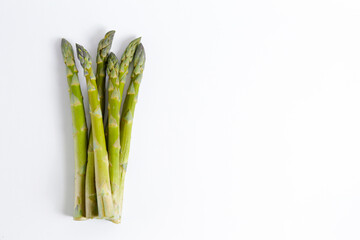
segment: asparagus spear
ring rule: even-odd
[[[105,76],[106,60],[111,47],[115,31],[110,31],[106,33],[104,38],[99,42],[97,52],[97,61],[96,76],[96,80],[102,113],[104,118],[105,102]],[[96,197],[95,177],[94,168],[94,157],[92,139],[92,133],[90,130],[90,142],[88,148],[88,163],[86,173],[85,193],[86,197],[86,203],[85,201],[86,209],[86,217],[91,218],[98,216],[98,213]]]
[[[93,140],[93,146],[95,161],[94,160],[95,172],[95,181],[97,197],[98,209],[100,218],[109,218],[113,217],[113,205],[110,184],[109,169],[109,165],[106,147],[101,106],[95,76],[92,69],[92,64],[90,55],[84,47],[76,43],[78,58],[84,70],[84,74],[86,79],[89,99],[91,121]]]
[[[66,67],[67,75],[67,79],[69,90],[71,105],[73,128],[73,135],[75,154],[75,190],[74,213],[74,220],[85,220],[85,179],[86,159],[87,137],[87,127],[82,94],[78,77],[78,71],[75,63],[73,50],[71,44],[63,38],[61,44],[62,53]]]
[[[120,121],[120,111],[121,103],[119,75],[119,63],[117,58],[114,53],[110,53],[107,64],[107,73],[109,77],[108,90],[108,108],[109,112],[108,119],[108,148],[110,167],[110,179],[114,208],[114,217],[111,221],[117,222],[117,219],[119,219],[119,200],[120,194],[119,192],[120,174],[119,156],[120,146],[119,125]]]
[[[106,66],[106,62],[112,43],[115,32],[116,31],[110,31],[106,33],[104,38],[99,42],[97,52],[97,56],[96,60],[97,62],[96,75],[96,79],[100,101],[101,109],[104,118],[105,102],[105,80]]]
[[[130,84],[124,104],[121,118],[120,127],[120,143],[121,147],[120,156],[120,214],[121,216],[124,188],[124,183],[128,160],[129,155],[131,134],[134,114],[136,104],[138,99],[139,87],[142,79],[145,62],[145,52],[142,44],[140,43],[137,47],[134,58],[134,68],[131,76],[131,80]]]

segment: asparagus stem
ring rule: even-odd
[[[110,167],[110,179],[114,208],[114,216],[112,221],[116,222],[120,218],[119,211],[119,199],[120,195],[119,190],[120,177],[119,173],[120,167],[119,163],[120,141],[119,131],[120,117],[120,113],[121,101],[119,87],[120,87],[119,76],[119,63],[117,58],[114,53],[110,53],[107,64],[107,73],[109,77],[108,90],[108,148]]]
[[[66,67],[67,75],[67,79],[69,90],[71,105],[73,128],[73,135],[75,158],[75,189],[74,214],[73,216],[74,220],[85,220],[85,179],[87,138],[87,128],[84,107],[80,84],[78,77],[78,71],[75,64],[73,50],[71,44],[63,38],[61,44],[62,53]]]
[[[93,218],[98,216],[97,198],[96,194],[95,177],[94,159],[93,142],[93,138],[90,129],[90,135],[88,149],[88,157],[86,173],[85,193],[85,197],[86,217],[89,218]]]
[[[121,117],[120,128],[120,143],[121,147],[120,156],[120,179],[120,205],[120,215],[121,215],[124,187],[125,176],[126,172],[129,154],[130,148],[130,143],[132,128],[133,120],[135,109],[136,104],[138,100],[139,87],[141,82],[144,68],[145,64],[145,52],[142,44],[141,43],[137,46],[134,58],[134,68],[132,72],[130,85],[127,94],[124,104],[122,113]]]
[[[121,220],[123,204],[124,188],[125,180],[126,170],[126,166],[120,165],[120,195],[119,205],[120,211],[119,209],[120,215],[120,222]]]
[[[102,218],[109,218],[113,217],[113,205],[110,185],[109,168],[109,164],[106,147],[102,114],[99,96],[95,76],[92,69],[92,64],[90,55],[83,46],[77,44],[77,54],[80,62],[84,70],[84,74],[87,82],[90,111],[92,129],[93,139],[93,146],[95,161],[94,160],[95,172],[95,180],[99,217]]]
[[[105,78],[106,60],[111,47],[115,31],[110,31],[106,33],[104,38],[99,42],[97,52],[97,61],[96,76],[96,80],[102,113],[104,119],[105,101]],[[94,159],[93,146],[92,142],[89,143],[88,152],[88,163],[86,173],[86,185],[85,189],[86,195],[86,208],[87,212],[86,216],[89,218],[93,218],[98,216],[97,202],[96,195],[95,179],[94,166]],[[92,140],[92,133],[90,130],[90,141]]]

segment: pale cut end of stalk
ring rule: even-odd
[[[126,163],[124,168],[122,164],[120,167],[120,181],[119,190],[120,194],[119,199],[119,215],[120,215],[118,219],[113,219],[112,222],[118,224],[122,223],[121,222],[122,216],[123,200],[124,192],[124,187],[126,171],[126,165],[127,165]]]
[[[77,211],[79,209],[75,209],[76,216],[74,213],[73,220],[78,221],[83,221],[88,219],[88,218],[81,215],[83,214]]]

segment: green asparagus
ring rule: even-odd
[[[119,80],[119,63],[117,58],[114,53],[110,53],[107,64],[107,75],[109,76],[108,89],[108,151],[110,167],[110,180],[113,200],[114,208],[114,216],[112,221],[116,223],[119,218],[119,200],[120,192],[119,194],[120,172],[119,174],[120,167],[119,162],[120,140],[119,132],[120,116],[121,98],[119,88],[120,85]]]
[[[120,144],[120,131],[119,127],[120,117],[120,110],[122,97],[129,65],[132,60],[137,46],[140,42],[141,38],[138,38],[129,43],[122,57],[121,65],[119,70],[119,65],[113,63],[118,60],[114,54],[109,57],[107,70],[108,70],[109,79],[111,79],[111,73],[117,72],[118,76],[117,81],[114,77],[109,82],[108,94],[109,98],[108,111],[109,113],[108,124],[105,132],[109,134],[108,139],[108,146],[110,166],[110,178],[113,197],[114,209],[114,218],[111,220],[115,223],[120,223],[120,209],[121,207],[120,202],[121,198],[120,187],[120,168],[119,164]],[[116,70],[114,71],[114,65]],[[120,78],[120,83],[118,82]],[[113,90],[116,89],[116,92]]]
[[[73,216],[75,220],[84,220],[86,215],[85,206],[85,175],[87,151],[87,127],[82,94],[78,77],[78,71],[75,64],[73,50],[71,44],[63,38],[61,44],[62,53],[66,67],[67,75],[67,79],[71,104],[72,119],[73,125],[73,134],[75,158],[75,191],[74,212]]]
[[[86,79],[88,92],[92,130],[93,142],[95,174],[95,181],[97,197],[98,210],[100,218],[113,218],[113,206],[109,173],[109,165],[104,132],[103,120],[99,96],[95,76],[92,69],[92,63],[90,55],[83,46],[76,44],[78,58],[84,70],[84,74]]]
[[[73,219],[80,220],[95,218],[102,218],[117,223],[121,222],[125,178],[130,149],[133,119],[146,59],[144,48],[140,42],[142,38],[137,38],[130,42],[121,57],[121,62],[113,52],[109,54],[115,31],[108,31],[98,45],[96,59],[96,72],[93,71],[91,58],[89,52],[82,46],[76,43],[77,56],[82,67],[86,81],[90,112],[90,131],[88,132],[87,127],[82,93],[78,76],[78,70],[75,64],[74,51],[70,43],[62,38],[61,48],[66,68],[72,116],[75,163],[75,197]],[[126,80],[131,62],[134,64],[129,87],[125,97],[123,93]],[[109,77],[108,92],[108,99],[105,98],[106,73]],[[122,110],[121,109],[123,99],[125,99]],[[106,105],[108,110],[105,110]]]
[[[129,154],[130,148],[130,143],[132,127],[135,108],[136,104],[138,100],[139,87],[142,79],[145,62],[146,58],[144,49],[141,43],[137,46],[134,58],[134,68],[132,72],[130,85],[127,94],[123,107],[120,125],[120,143],[121,147],[120,156],[120,214],[121,217],[124,188],[124,184]]]
[[[105,101],[105,77],[106,60],[108,56],[109,51],[111,47],[115,31],[110,31],[106,33],[104,38],[99,42],[97,52],[97,61],[96,76],[96,80],[102,113],[104,119]],[[86,199],[86,217],[91,218],[97,217],[98,213],[96,197],[95,177],[94,168],[94,162],[93,145],[91,141],[88,148],[88,163],[86,173],[86,185],[85,189]],[[90,132],[90,141],[93,140],[91,130]]]

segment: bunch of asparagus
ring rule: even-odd
[[[90,53],[82,46],[76,43],[77,56],[84,71],[87,86],[91,123],[90,131],[88,133],[82,94],[72,46],[67,40],[62,39],[61,48],[66,69],[72,114],[75,161],[75,185],[74,220],[83,220],[93,218],[100,218],[109,220],[115,223],[120,223],[121,219],[125,176],[129,154],[131,133],[135,107],[137,102],[139,90],[145,63],[145,57],[144,46],[140,43],[141,37],[130,42],[120,60],[110,50],[115,32],[110,30],[98,44],[96,63],[96,71],[94,75]],[[134,62],[130,83],[123,107],[120,113],[123,93],[130,62]],[[106,74],[108,78],[107,91],[108,95],[107,102],[105,98],[106,80]],[[108,114],[107,119],[104,115],[106,105]]]

